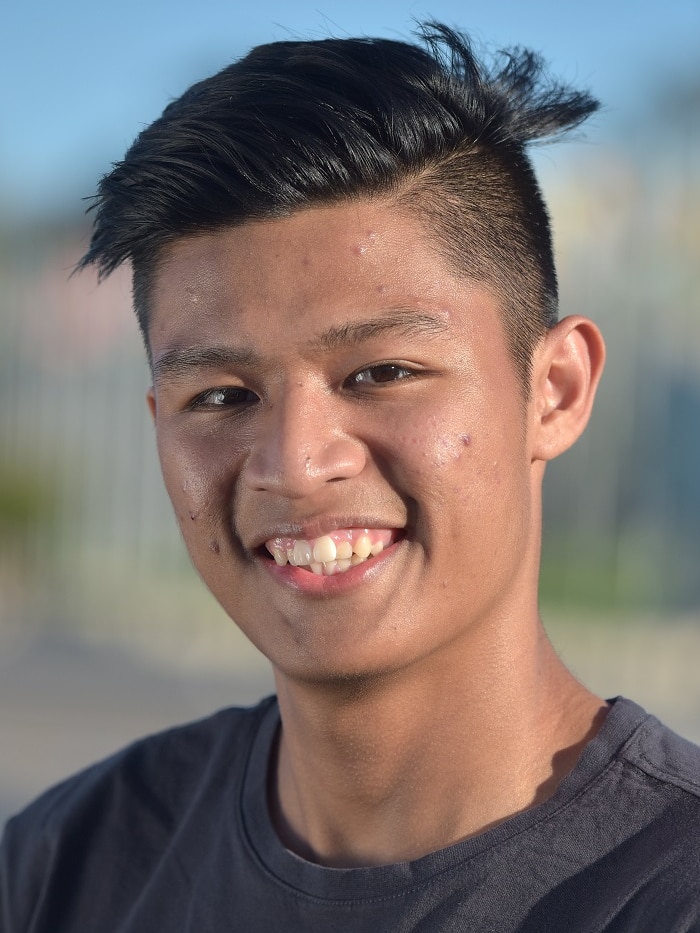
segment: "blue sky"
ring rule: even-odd
[[[139,130],[157,116],[169,99],[180,94],[190,83],[215,71],[257,43],[295,37],[358,34],[407,37],[415,20],[432,17],[467,29],[476,39],[498,47],[521,44],[540,50],[560,77],[589,88],[607,104],[587,135],[605,137],[642,111],[658,75],[672,77],[692,67],[700,49],[700,0],[591,0],[576,4],[553,0],[490,0],[481,4],[439,0],[430,3],[383,0],[288,2],[277,0],[122,0],[114,5],[93,0],[9,0],[3,12],[0,45],[0,204],[13,213],[36,213],[43,204],[53,208],[71,204],[93,191],[98,175],[120,157]]]

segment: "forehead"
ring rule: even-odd
[[[149,334],[152,348],[192,343],[195,330],[199,341],[220,337],[222,328],[234,329],[239,337],[272,343],[289,338],[289,323],[294,323],[294,335],[310,337],[324,324],[339,326],[345,321],[402,311],[433,315],[460,335],[484,326],[489,315],[501,326],[497,302],[486,288],[451,269],[415,216],[384,203],[360,201],[346,204],[310,208],[281,219],[249,222],[204,235],[183,238],[170,245],[158,266],[152,284]]]
[[[406,212],[381,203],[358,201],[345,204],[308,208],[279,219],[250,221],[207,234],[180,238],[166,249],[156,271],[156,287],[180,284],[189,289],[205,289],[211,292],[232,284],[232,279],[243,287],[252,277],[260,288],[289,277],[297,279],[299,286],[316,284],[320,280],[335,280],[342,275],[348,288],[361,279],[365,283],[373,274],[383,279],[412,271],[424,287],[430,278],[443,278],[447,265],[416,219]]]

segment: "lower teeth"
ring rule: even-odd
[[[318,563],[314,562],[303,568],[308,569],[318,575],[322,575],[330,576],[345,572],[353,567],[371,560],[372,555],[368,558],[363,558],[353,554],[352,558],[348,559],[338,559],[323,563]]]

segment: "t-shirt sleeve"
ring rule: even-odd
[[[40,830],[18,817],[8,821],[0,845],[0,930],[4,933],[27,933],[34,930],[33,917],[42,897],[43,880],[46,876],[47,850]]]

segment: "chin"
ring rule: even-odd
[[[313,651],[294,651],[267,653],[268,658],[271,662],[276,675],[288,681],[321,687],[355,691],[359,689],[365,690],[371,686],[386,681],[420,660],[408,657],[406,652],[398,652],[395,642],[390,645],[366,645],[363,651],[356,641],[354,645],[334,645],[325,651],[320,650],[321,646],[315,645]]]

